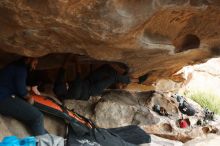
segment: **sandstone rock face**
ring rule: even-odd
[[[168,92],[173,93],[177,93],[180,88],[182,84],[180,83],[175,82],[171,80],[170,80],[163,79],[159,80],[154,84],[155,88],[156,91],[170,93]]]
[[[17,136],[21,138],[26,136],[31,135],[30,132],[26,126],[22,123],[14,119],[9,117],[5,117],[0,115],[0,131],[1,129],[0,136],[0,141],[6,136],[16,135]],[[49,133],[54,134],[60,136],[64,136],[65,132],[65,123],[62,121],[60,119],[45,115],[44,122],[45,127]]]
[[[134,111],[132,107],[124,105],[119,105],[115,103],[107,102],[105,102],[105,103],[97,105],[95,110],[96,114],[96,116],[97,124],[102,127],[104,127],[113,128],[116,124],[119,128],[119,126],[123,126],[130,125],[132,122],[134,115]]]
[[[124,126],[132,124],[147,125],[155,124],[159,122],[159,119],[153,116],[153,115],[148,108],[144,105],[146,101],[147,100],[151,98],[152,94],[151,92],[147,93],[147,92],[140,96],[128,92],[118,91],[109,91],[111,92],[106,92],[103,96],[101,101],[96,104],[95,111],[95,118],[97,125],[101,127],[110,128]]]
[[[220,90],[219,92],[220,84],[220,66],[219,68],[220,59],[218,58],[213,58],[215,59],[211,59],[206,62],[205,63],[191,66],[187,66],[182,69],[179,72],[177,72],[182,74],[185,80],[180,87],[182,88],[178,89],[186,92],[195,92],[197,91],[211,93],[215,95],[220,98]]]
[[[191,145],[196,146],[208,146],[206,145],[214,146],[218,146],[220,141],[220,136],[210,134],[205,137],[203,137],[197,138],[184,144],[184,146],[193,146]]]
[[[133,0],[129,1],[121,0],[86,0],[80,1],[64,0],[17,0],[13,1],[9,0],[0,1],[0,37],[0,46],[1,54],[14,53],[27,56],[41,56],[52,53],[70,53],[84,55],[99,60],[123,62],[133,69],[133,75],[138,76],[147,73],[152,75],[148,82],[155,81],[155,77],[169,77],[184,65],[196,63],[204,59],[218,54],[219,38],[219,27],[220,16],[219,1],[215,0],[180,0],[176,1],[170,0],[145,0],[139,1]]]
[[[183,146],[183,143],[178,141],[165,139],[154,135],[151,135],[152,142],[149,144],[143,144],[139,146]]]
[[[0,139],[1,139],[6,136],[12,135],[8,128],[5,124],[3,119],[2,118],[1,116],[0,121],[0,125],[2,132],[0,134]]]

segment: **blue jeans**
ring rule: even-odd
[[[44,128],[43,115],[37,108],[26,102],[18,97],[12,98],[13,97],[9,97],[0,101],[0,114],[4,115],[5,116],[10,116],[22,122],[28,126],[30,128],[33,133],[32,134],[36,136],[46,134],[46,130]]]

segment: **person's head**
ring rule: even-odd
[[[31,70],[35,70],[37,66],[38,62],[38,58],[27,57],[26,59],[25,57],[25,62],[28,66],[29,64],[29,66]]]

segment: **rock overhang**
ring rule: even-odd
[[[96,0],[71,1],[69,0],[62,1],[44,0],[14,0],[16,1],[5,0],[0,3],[0,9],[1,13],[0,18],[0,47],[2,60],[8,62],[10,53],[28,56],[37,57],[55,53],[69,53],[83,55],[95,60],[120,62],[126,64],[131,68],[133,76],[139,76],[148,73],[151,75],[147,81],[151,83],[160,78],[167,78],[180,79],[171,76],[177,71],[186,65],[198,63],[219,54],[219,29],[220,16],[219,2],[215,0],[183,0],[177,1],[165,0],[145,0],[141,1],[109,0],[104,1]],[[11,58],[16,58],[16,55],[12,55]]]

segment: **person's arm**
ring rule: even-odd
[[[17,93],[16,91],[16,95],[25,99],[31,104],[35,103],[34,102],[33,97],[32,99],[26,88],[26,87],[27,71],[25,67],[24,68],[22,67],[17,67],[15,71],[16,72],[15,81],[15,86]]]
[[[76,78],[81,78],[81,72],[82,74],[81,66],[77,59],[78,58],[74,58],[75,69],[76,73]]]
[[[24,66],[24,68],[22,67],[18,67],[16,71],[16,75],[15,84],[17,91],[17,95],[27,100],[28,103],[33,104],[34,104],[34,100],[31,96],[27,90],[26,86],[27,74],[27,70]]]
[[[26,87],[27,72],[25,68],[21,67],[17,67],[16,71],[15,69],[16,73],[15,79],[14,83],[15,81],[15,87],[17,92],[16,93],[17,95],[21,97],[26,98],[28,93]]]
[[[37,95],[41,95],[40,91],[38,90],[38,86],[32,86],[31,89],[32,92]]]
[[[65,75],[66,71],[65,68],[61,67],[58,71],[55,82],[55,85],[59,85],[63,83],[64,81],[65,83]]]

